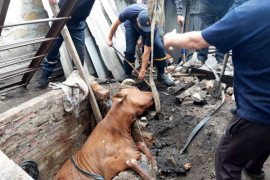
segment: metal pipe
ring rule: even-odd
[[[24,70],[12,73],[9,74],[1,77],[0,75],[0,81],[1,81],[15,77],[26,73],[35,71],[38,69],[28,68],[25,70]]]
[[[23,58],[35,55],[35,53],[31,53],[31,54],[24,55],[17,57],[12,58],[1,61],[0,62],[0,63],[9,62],[13,60],[23,59]]]
[[[60,11],[57,16],[57,18],[60,17],[66,17],[71,15],[77,5],[79,1],[80,0],[73,0],[71,1],[65,1]],[[61,32],[62,28],[63,28],[67,21],[68,20],[64,20],[62,21],[58,21],[53,23],[49,31],[46,36],[46,38],[51,37],[58,37],[58,36]],[[43,54],[47,54],[53,43],[52,41],[48,41],[41,44],[36,54],[36,56],[42,55]],[[34,74],[34,72],[30,72],[28,73],[27,73],[23,76],[22,81],[23,83],[28,84],[33,76]],[[37,58],[37,60],[34,60],[30,63],[29,68],[32,68],[37,69],[41,63],[42,62],[42,58]]]
[[[57,39],[59,38],[37,38],[35,39],[24,41],[17,43],[10,44],[8,45],[0,46],[0,52],[6,50],[12,49],[24,46],[35,44],[45,42],[52,41]]]
[[[3,87],[4,88],[0,87],[0,94],[10,91],[17,88],[25,86],[27,84],[21,84],[15,85],[17,84],[11,84],[13,85],[9,88]],[[2,90],[3,89],[5,90]]]
[[[42,19],[27,21],[19,23],[6,25],[0,25],[0,28],[4,28],[17,26],[24,25],[32,24],[43,23],[51,21],[57,21],[71,19],[71,17],[61,17],[59,18],[54,18]]]
[[[18,84],[21,84],[21,80],[19,81],[14,82],[4,85],[5,86],[0,86],[0,90],[8,88]],[[1,93],[0,92],[0,94],[1,94]]]
[[[6,63],[2,63],[4,64],[3,66],[0,62],[0,68],[2,68],[16,64],[27,61],[42,57],[45,57],[47,55],[42,55],[33,57],[25,59],[24,59],[20,61],[16,61],[18,60],[5,64]]]

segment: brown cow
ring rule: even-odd
[[[103,176],[107,180],[111,179],[120,172],[130,168],[134,170],[144,179],[154,179],[145,171],[139,166],[137,160],[139,160],[141,156],[139,150],[143,152],[147,155],[154,166],[156,166],[156,161],[149,150],[144,143],[139,142],[135,144],[135,143],[131,136],[131,125],[136,120],[136,116],[139,116],[153,104],[153,96],[152,92],[143,92],[134,87],[129,87],[125,89],[122,89],[111,98],[114,103],[112,107],[106,116],[95,128],[80,150],[79,150],[72,155],[76,165],[81,169],[92,174]],[[54,178],[55,180],[88,179],[97,179],[95,178],[91,178],[78,171],[69,158]]]

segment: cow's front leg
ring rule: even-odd
[[[135,171],[145,180],[155,180],[155,178],[153,178],[150,174],[140,167],[137,160],[135,159],[130,159],[126,161],[127,166]]]
[[[144,144],[146,143],[140,142],[136,142],[136,147],[137,147],[139,151],[143,152],[150,160],[152,164],[155,168],[157,167],[157,163],[155,157],[153,156],[152,155],[150,151],[146,145]]]

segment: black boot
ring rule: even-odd
[[[48,73],[48,72],[43,70],[43,72],[42,76],[39,80],[39,83],[38,88],[42,88],[47,86],[49,82],[49,79],[50,73]]]
[[[168,77],[164,72],[158,72],[157,79],[162,83],[167,86],[173,86],[174,84],[174,82],[170,79]]]
[[[232,107],[230,111],[233,115],[236,115],[238,110],[237,111],[237,107]]]

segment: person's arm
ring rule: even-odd
[[[183,7],[181,1],[182,0],[171,0],[175,6],[177,15],[177,21],[179,25],[183,26],[184,24],[185,19],[183,15],[182,16],[182,11]]]
[[[202,49],[207,47],[210,46],[204,39],[202,35],[201,31],[195,31],[182,34],[177,34],[175,30],[171,31],[173,32],[167,33],[164,37],[164,45],[166,49],[168,49],[172,50],[172,47],[175,47],[185,49]]]
[[[54,5],[57,4],[57,0],[49,0],[50,4]]]
[[[119,25],[122,23],[119,19],[118,17],[115,22],[112,24],[108,38],[107,44],[110,46],[113,44],[112,39]]]
[[[139,74],[138,79],[144,79],[145,75],[145,74],[147,71],[147,67],[149,60],[150,53],[151,51],[151,47],[145,45],[144,48],[144,52],[142,56],[142,66]]]

